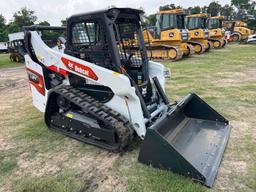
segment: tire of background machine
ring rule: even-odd
[[[220,48],[221,46],[221,42],[220,41],[216,41],[213,43],[214,47],[215,48]],[[216,46],[215,47],[216,43],[218,43],[218,46]]]
[[[233,34],[232,40],[234,41],[232,42],[236,42],[240,41],[240,38],[238,34]]]
[[[14,62],[14,58],[12,54],[11,53],[10,57],[9,57],[11,62]]]
[[[168,51],[168,57],[172,60],[176,59],[178,54],[176,49],[172,48]],[[174,54],[176,54],[174,56],[170,55],[170,51],[171,52]],[[174,52],[172,52],[172,51],[173,51]]]
[[[196,44],[194,47],[195,53],[197,54],[201,54],[202,48],[203,47],[199,44]],[[200,48],[198,50],[200,51],[197,51],[196,47]]]
[[[19,63],[20,62],[20,58],[17,54],[15,57],[15,62]]]

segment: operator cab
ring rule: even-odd
[[[111,9],[83,14],[74,15],[67,19],[67,39],[65,53],[100,66],[126,75],[134,86],[138,86],[139,90],[147,88],[148,92],[142,95],[146,102],[150,100],[151,96],[151,89],[149,81],[148,68],[148,60],[140,25],[140,14],[144,12],[139,10],[126,8],[113,8]],[[88,80],[80,79],[79,82],[83,81],[83,87],[88,86]],[[74,76],[75,80],[80,77]],[[101,89],[99,86],[94,89]],[[71,82],[78,82],[77,80],[73,81]]]
[[[161,12],[157,13],[156,18],[157,19],[155,27],[155,32],[154,37],[156,38],[160,38],[160,35],[161,31],[176,29],[180,30],[182,38],[182,41],[186,42],[188,39],[188,34],[185,28],[185,12],[181,9],[176,9],[172,10],[160,11]]]
[[[209,30],[214,29],[222,28],[222,19],[215,17],[211,18],[209,18],[208,21],[208,29],[211,29]]]
[[[188,30],[203,29],[207,29],[207,19],[206,17],[194,16],[192,17],[187,17],[187,26]]]

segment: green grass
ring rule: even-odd
[[[76,178],[76,176],[72,173],[66,172],[68,173],[63,173],[59,175],[55,176],[45,176],[38,178],[29,177],[24,179],[17,182],[15,186],[15,191],[18,192],[64,192],[79,191],[83,191],[82,189],[85,187],[83,183],[83,182]]]
[[[164,65],[172,70],[172,77],[166,81],[166,91],[171,102],[179,100],[190,92],[195,92],[220,113],[228,119],[233,127],[230,139],[221,164],[221,172],[215,183],[214,187],[210,190],[188,178],[170,172],[152,168],[138,163],[137,159],[141,142],[134,142],[129,151],[121,155],[113,154],[93,146],[84,144],[47,129],[43,121],[43,114],[39,112],[32,106],[30,96],[21,98],[18,103],[16,98],[11,102],[12,107],[5,110],[0,118],[0,135],[8,135],[7,141],[13,145],[11,149],[0,151],[0,191],[2,186],[12,191],[22,192],[45,191],[94,191],[98,187],[103,188],[102,183],[109,178],[114,178],[109,184],[111,191],[144,192],[181,191],[185,192],[212,191],[256,191],[255,181],[256,177],[255,123],[256,105],[256,80],[250,80],[251,73],[240,77],[248,71],[256,71],[256,46],[240,45],[233,45],[221,50],[213,50],[212,52],[175,62],[163,61]],[[50,172],[44,167],[58,167],[60,171]],[[236,166],[237,161],[246,164],[245,168]],[[23,162],[30,164],[26,169],[21,166]],[[116,182],[121,183],[121,188],[116,187]],[[0,62],[3,57],[8,58],[7,55],[0,55]],[[43,175],[34,175],[43,170]],[[234,80],[231,83],[224,80]],[[113,159],[110,164],[109,159]]]
[[[0,159],[0,166],[1,164],[0,171],[0,175],[4,176],[5,175],[9,173],[11,171],[17,166],[17,162],[15,156],[7,155],[9,156],[3,157],[1,154]]]
[[[248,118],[247,117],[256,113],[256,80],[252,81],[243,81],[226,86],[216,83],[217,80],[231,78],[226,75],[227,72],[230,73],[232,79],[232,73],[242,72],[246,70],[250,71],[250,69],[256,70],[255,59],[256,61],[256,46],[240,46],[234,45],[222,50],[215,50],[211,53],[193,57],[176,62],[172,62],[164,61],[165,66],[171,69],[172,74],[172,78],[168,80],[166,85],[167,91],[170,101],[179,100],[190,92],[195,92],[218,111],[231,121],[236,120],[253,121],[254,117]],[[208,189],[198,184],[192,182],[188,179],[169,172],[150,168],[140,165],[136,162],[129,160],[137,157],[139,149],[137,149],[135,154],[127,158],[123,166],[127,166],[128,163],[133,164],[123,170],[128,176],[128,184],[127,191],[204,191]],[[230,139],[226,153],[235,153],[227,157],[238,161],[245,161],[248,166],[248,171],[242,174],[238,173],[227,175],[227,182],[224,184],[218,184],[218,179],[213,190],[218,191],[224,190],[228,191],[232,189],[232,186],[236,186],[236,191],[252,191],[256,190],[255,181],[256,177],[255,162],[255,147],[255,143],[254,139],[247,136],[248,133],[241,133],[241,137],[235,140]],[[240,112],[237,107],[245,108],[249,112]],[[235,135],[236,130],[232,130]],[[255,131],[251,128],[250,132]],[[235,129],[239,128],[235,126]]]
[[[0,54],[0,68],[4,68],[15,67],[22,66],[25,64],[21,63],[11,62],[9,58],[9,54]]]

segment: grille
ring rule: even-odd
[[[182,31],[181,36],[183,42],[188,41],[188,33],[187,32],[183,32]]]

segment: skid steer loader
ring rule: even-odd
[[[213,17],[210,17],[207,22],[208,27],[209,31],[209,39],[213,44],[214,48],[222,48],[226,46],[227,44],[227,40],[225,38],[225,31],[222,25],[222,22],[224,18],[223,16],[217,16]]]
[[[55,50],[48,47],[42,40],[40,36],[33,27],[26,28],[25,43],[27,54],[25,55],[26,65],[34,106],[39,110],[44,113],[45,123],[51,129],[86,143],[98,146],[116,152],[125,150],[132,141],[133,135],[137,135],[144,141],[138,159],[142,163],[169,170],[192,177],[193,179],[210,187],[212,186],[226,145],[229,137],[230,129],[229,122],[195,94],[190,94],[177,103],[170,104],[164,90],[165,77],[169,74],[162,64],[148,60],[140,24],[140,15],[143,11],[127,8],[111,8],[111,9],[84,14],[74,15],[67,19],[67,38],[64,50]],[[137,43],[133,43],[136,37]]]
[[[175,9],[173,10],[169,10],[161,11],[156,14],[157,22],[156,20],[156,25],[152,27],[148,27],[143,30],[143,35],[147,50],[148,57],[153,58],[169,59],[174,60],[179,60],[184,56],[188,56],[194,54],[194,49],[192,45],[188,44],[189,36],[188,31],[185,27],[185,14],[184,10],[180,9]]]
[[[189,31],[190,40],[188,43],[192,44],[194,47],[195,53],[200,54],[204,53],[204,52],[208,51],[213,48],[213,44],[212,42],[208,40],[209,36],[209,31],[207,27],[207,21],[208,15],[203,13],[199,14],[195,14],[189,15],[186,17],[187,28]]]

